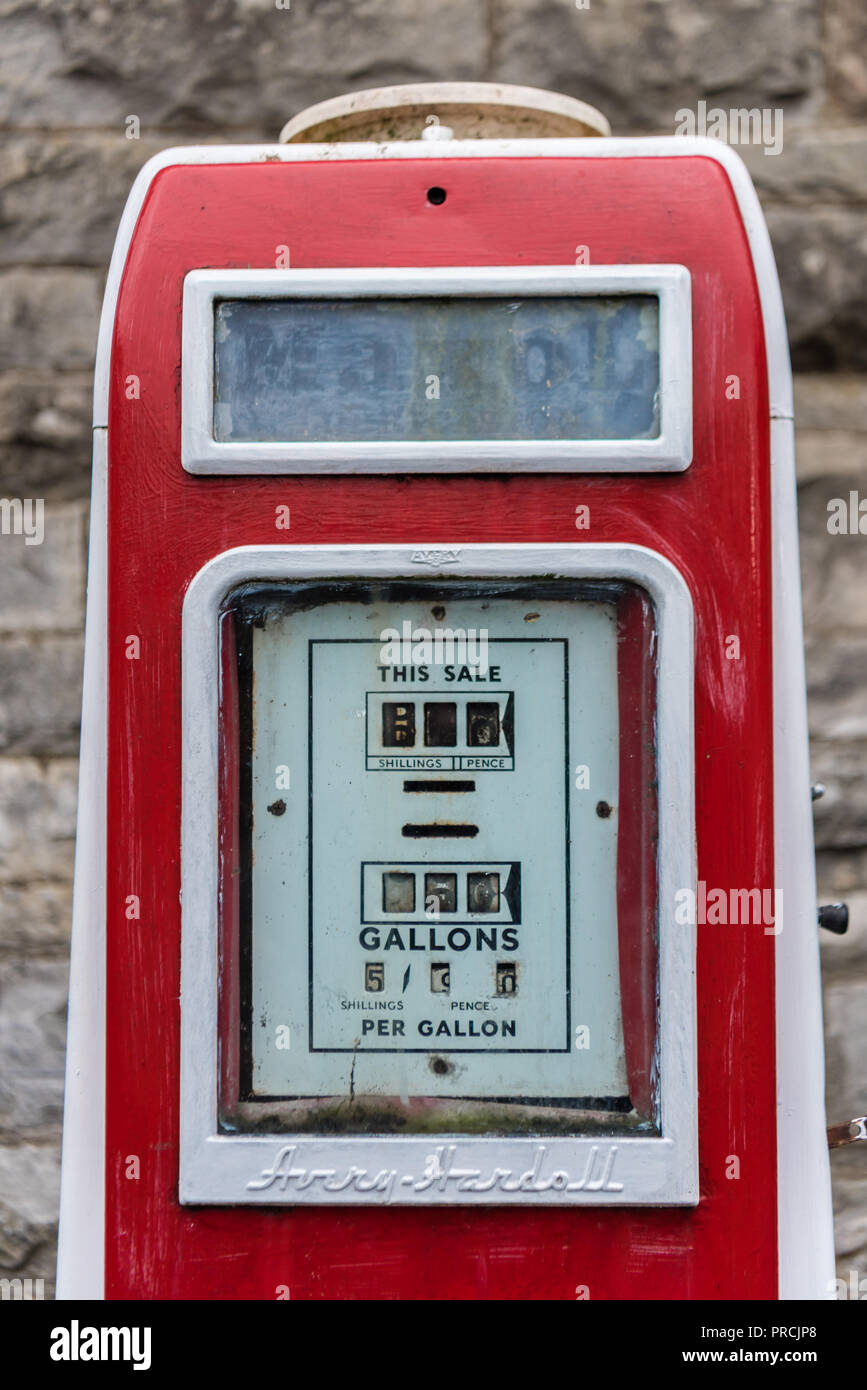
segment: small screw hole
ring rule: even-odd
[[[430,204],[437,206],[442,205],[446,200],[446,191],[441,187],[436,186],[428,189],[427,194],[427,199]]]
[[[605,801],[601,801],[597,803],[596,809],[596,813],[598,817],[605,819],[610,817],[613,809],[610,804]]]
[[[434,618],[439,621],[445,617],[446,610],[444,606],[440,605],[437,605],[433,607],[431,611]]]

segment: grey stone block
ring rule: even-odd
[[[11,1206],[0,1202],[0,1276],[38,1277],[34,1261],[42,1255],[45,1244],[55,1239],[56,1222],[39,1223],[29,1220]]]
[[[864,1058],[867,1053],[867,978],[859,977],[843,980],[835,978],[827,982],[825,988],[825,1012],[827,1075],[827,1107],[829,1124],[841,1123],[867,1112],[867,1082],[864,1070]]]
[[[780,204],[810,208],[832,205],[862,204],[867,198],[867,131],[858,126],[835,128],[812,124],[806,126],[784,117],[782,149],[778,155],[769,155],[758,145],[737,146],[738,152],[746,164],[763,205]]]
[[[53,1296],[56,1255],[57,1210],[59,1201],[60,1155],[57,1139],[51,1144],[20,1143],[13,1146],[0,1146],[0,1277],[44,1278],[46,1299]]]
[[[7,637],[0,648],[0,752],[49,756],[75,755],[78,751],[80,723],[81,683],[83,660],[83,639],[78,637],[35,638]]]
[[[90,373],[43,373],[19,371],[0,374],[0,471],[6,496],[40,497],[54,501],[84,498],[89,495],[91,468],[92,377]]]
[[[209,0],[208,4],[160,0],[120,0],[94,4],[79,0],[7,0],[3,53],[0,63],[0,123],[22,127],[121,127],[127,115],[138,114],[145,132],[155,127],[252,128],[275,137],[288,117],[311,103],[355,89],[397,82],[478,78],[488,53],[483,0],[440,0],[434,7],[420,6],[411,0],[358,0],[351,5],[325,0],[278,9],[273,0]]]
[[[36,883],[32,884],[0,883],[0,946],[6,953],[19,952],[29,954],[35,951],[65,951],[68,946],[72,915],[72,883]]]
[[[103,267],[108,263],[124,204],[139,168],[158,150],[179,142],[165,135],[128,139],[121,125],[113,131],[6,135],[0,154],[0,197],[2,201],[3,241],[0,250],[0,265],[32,265],[37,267],[67,265]],[[201,143],[201,131],[193,136],[192,143]]]
[[[27,758],[0,758],[0,882],[31,883],[46,879],[70,881],[73,866],[77,783],[77,761],[70,759],[58,759],[46,763]]]
[[[0,272],[0,371],[15,368],[72,371],[90,368],[94,359],[101,294],[100,278],[94,271],[74,269],[17,269]]]
[[[768,207],[767,219],[781,280],[793,363],[797,371],[828,371],[861,372],[867,370],[867,341],[863,329],[867,304],[867,239],[864,234],[864,216],[861,208],[786,208]]]
[[[795,374],[794,381],[795,415],[797,428],[817,433],[836,431],[867,434],[867,375],[828,374]]]
[[[57,632],[79,632],[83,626],[86,565],[85,531],[86,509],[81,503],[49,504],[44,507],[44,537],[41,544],[28,544],[24,534],[0,534],[0,633]]]
[[[837,1257],[837,1275],[848,1283],[850,1271],[854,1270],[859,1278],[865,1279],[865,1287],[859,1291],[859,1299],[867,1295],[867,1172],[863,1175],[853,1175],[849,1168],[839,1169],[835,1161],[836,1155],[832,1155],[832,1172],[834,1180],[835,1242]],[[848,1288],[844,1296],[852,1297]]]
[[[835,848],[817,850],[816,864],[819,900],[830,901],[856,893],[867,888],[867,849],[839,850]]]
[[[848,848],[857,849],[867,846],[867,743],[835,744],[814,740],[811,747],[811,765],[813,779],[824,783],[827,789],[824,797],[814,808],[815,842],[819,848]]]
[[[842,430],[805,430],[798,428],[796,434],[796,458],[797,478],[800,483],[811,481],[822,477],[848,475],[851,487],[867,481],[867,433],[852,433]]]
[[[863,880],[861,892],[846,891],[845,898],[850,912],[849,929],[844,936],[836,936],[822,929],[819,933],[823,977],[828,981],[833,977],[860,975],[867,976],[867,880]],[[829,901],[829,898],[820,894],[819,901]],[[865,1108],[867,1108],[867,1096],[865,1096]]]
[[[847,496],[849,490],[860,486],[863,494],[867,496],[867,375],[813,375],[802,373],[794,378],[797,472],[799,483],[838,476]]]
[[[589,9],[578,10],[573,0],[503,0],[496,5],[493,76],[498,80],[552,88],[596,105],[608,117],[616,134],[649,131],[674,133],[679,108],[695,109],[698,99],[721,107],[782,107],[791,111],[818,97],[822,74],[820,46],[820,0],[747,0],[736,5],[699,6],[687,0],[648,4],[643,0],[592,0]]]
[[[867,738],[867,636],[850,635],[833,641],[813,636],[806,649],[808,666],[808,705],[811,730],[818,739],[845,743]]]
[[[23,1134],[59,1125],[62,1117],[66,1028],[67,964],[62,961],[26,961],[0,963],[0,1133]]]
[[[32,371],[11,371],[0,375],[0,443],[61,450],[90,445],[92,376],[90,372],[45,374]]]
[[[799,488],[798,498],[805,622],[808,635],[818,634],[825,643],[833,631],[867,630],[867,585],[864,581],[867,562],[867,536],[829,533],[828,525],[830,519],[829,504],[836,499],[847,499],[853,486],[852,477],[828,475],[814,480]],[[867,495],[867,489],[862,487],[862,495]]]
[[[867,13],[862,0],[826,0],[823,17],[823,45],[827,76],[829,106],[850,116],[867,114]]]

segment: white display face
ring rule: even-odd
[[[242,1098],[247,1101],[333,1098],[346,1112],[379,1102],[398,1111],[423,1097],[438,1101],[453,1123],[477,1102],[562,1104],[586,1110],[630,1111],[621,1015],[617,912],[619,737],[617,608],[614,601],[502,597],[493,585],[488,595],[401,598],[379,592],[327,601],[310,596],[262,599],[248,631],[251,834],[245,883],[247,970],[242,988]],[[448,633],[468,634],[469,650],[448,646]],[[391,633],[415,639],[399,650]]]

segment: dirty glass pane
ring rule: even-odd
[[[647,594],[630,585],[552,580],[373,582],[248,584],[228,598],[223,617],[221,876],[221,1116],[224,1129],[310,1133],[647,1133],[656,1131],[656,998],[655,616]],[[393,650],[394,634],[413,633],[411,651]]]
[[[654,295],[502,298],[385,298],[374,300],[226,300],[216,304],[214,437],[219,441],[293,442],[650,439],[659,436],[659,301]]]

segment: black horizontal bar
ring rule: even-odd
[[[402,789],[406,792],[475,792],[475,784],[474,780],[454,780],[450,781],[438,780],[404,780]]]
[[[479,834],[479,826],[467,824],[454,824],[432,823],[430,824],[407,824],[402,827],[402,834],[407,837],[414,838],[472,838]]]

